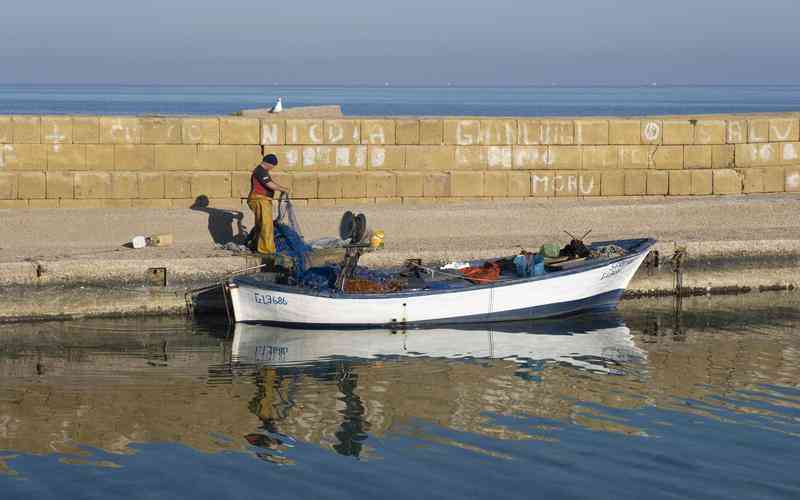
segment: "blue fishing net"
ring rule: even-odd
[[[276,248],[276,253],[288,256],[294,261],[294,270],[295,274],[303,273],[307,268],[310,262],[310,257],[311,247],[308,246],[300,235],[292,228],[285,224],[274,224],[274,236]]]
[[[336,280],[340,270],[339,266],[331,265],[315,267],[310,268],[298,276],[298,284],[306,288],[314,289],[325,292],[334,289]]]
[[[340,266],[334,264],[330,264],[325,266],[312,267],[297,275],[298,284],[304,287],[315,289],[319,291],[326,292],[335,289],[336,280],[341,270]],[[394,274],[386,271],[374,270],[366,268],[361,266],[357,266],[352,277],[359,279],[363,279],[378,283],[385,283],[397,277]]]
[[[293,273],[297,279],[308,269],[310,262],[311,247],[304,241],[299,224],[296,218],[293,207],[288,197],[281,197],[278,206],[278,214],[274,222],[274,237],[276,248],[276,253],[290,257],[294,263]]]
[[[310,268],[312,248],[305,242],[291,203],[287,196],[282,196],[279,200],[277,217],[274,221],[274,237],[276,248],[276,253],[284,255],[292,259],[294,263],[293,277],[298,285],[322,291],[329,291],[335,289],[336,280],[342,268],[336,264]],[[355,269],[353,277],[380,283],[384,283],[395,277],[392,273],[370,269],[359,266]]]
[[[375,282],[384,283],[393,279],[396,278],[396,274],[386,271],[371,269],[361,266],[357,266],[354,272],[354,277],[360,279],[364,279]]]

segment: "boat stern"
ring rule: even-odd
[[[225,293],[232,316],[233,322],[267,321],[274,319],[271,314],[271,307],[259,308],[259,304],[267,304],[267,300],[272,300],[272,296],[257,288],[238,281],[233,279],[225,282]]]

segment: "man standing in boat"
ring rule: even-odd
[[[267,154],[263,158],[261,163],[254,168],[251,177],[251,188],[248,198],[248,206],[253,211],[255,218],[255,226],[250,237],[257,235],[256,252],[263,254],[273,254],[276,250],[273,231],[272,200],[276,191],[288,193],[289,189],[275,182],[270,175],[271,170],[278,165],[278,157],[273,154]]]

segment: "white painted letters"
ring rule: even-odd
[[[567,191],[570,192],[577,192],[578,187],[577,176],[573,175],[568,175],[567,178]]]
[[[116,120],[111,125],[110,130],[111,138],[115,142],[133,143],[130,127],[123,124],[122,120]],[[197,127],[196,125],[190,126],[188,135],[191,141],[195,141],[200,139],[201,135],[194,132]]]
[[[347,167],[351,166],[350,163],[350,149],[346,147],[340,147],[336,149],[336,167]]]
[[[299,155],[296,149],[287,149],[284,155],[284,158],[288,167],[297,167],[299,159]]]
[[[57,124],[53,124],[51,130],[49,134],[47,134],[46,138],[48,142],[57,143],[63,142],[66,138],[64,134],[61,133],[59,129]]]
[[[483,144],[488,145],[512,145],[514,142],[514,126],[507,121],[492,120],[483,123],[482,127],[483,139]]]
[[[644,138],[646,142],[657,142],[660,138],[661,132],[661,128],[658,122],[651,121],[646,123],[643,132]]]
[[[262,123],[262,134],[261,143],[264,145],[275,145],[279,144],[278,125],[277,123]],[[296,128],[295,130],[295,138],[296,136]]]
[[[384,165],[386,158],[386,152],[385,148],[379,147],[370,147],[370,166],[378,168],[382,167]]]
[[[480,127],[479,122],[473,121],[458,121],[456,128],[456,143],[459,145],[473,145],[478,144],[478,135],[471,130],[476,128],[479,132]]]
[[[322,141],[319,131],[320,125],[316,123],[314,123],[309,126],[308,130],[309,136],[310,141],[315,144],[319,144],[323,142]]]
[[[781,141],[789,141],[792,133],[793,126],[792,122],[784,121],[783,122],[784,127],[780,127],[780,124],[774,122],[770,124],[770,137],[774,136],[774,140]]]
[[[385,133],[383,127],[379,125],[375,125],[370,132],[368,138],[370,144],[385,144],[386,142]]]
[[[760,146],[758,156],[761,161],[765,163],[771,161],[775,157],[774,152],[774,144],[765,144]]]
[[[783,144],[783,154],[782,156],[784,161],[793,161],[798,160],[798,153],[796,144],[792,143]]]
[[[535,146],[531,147],[527,147],[521,146],[514,149],[514,165],[516,168],[525,169],[546,168],[553,164],[553,156],[549,151],[547,147],[539,147]]]
[[[800,191],[800,173],[791,173],[786,175],[785,181],[786,187],[786,191],[794,192],[795,191]]]
[[[488,164],[489,168],[504,169],[510,169],[512,165],[512,152],[510,147],[501,147],[493,146],[488,148]]]
[[[336,166],[339,167],[362,168],[365,166],[366,154],[366,147],[362,146],[357,146],[353,147],[340,147],[336,148]]]
[[[334,122],[328,122],[328,142],[332,144],[338,144],[343,140],[344,136],[344,130],[342,126],[338,123]]]
[[[315,148],[308,147],[303,149],[303,167],[311,167],[315,165],[316,161],[316,153]]]
[[[548,194],[553,192],[552,191],[550,182],[551,176],[542,176],[534,174],[532,176],[532,190],[534,194],[544,193]]]
[[[17,160],[16,152],[14,146],[10,144],[5,144],[3,147],[3,153],[0,157],[0,161],[2,161],[2,165],[0,166],[4,166]]]
[[[594,189],[594,177],[590,176],[580,176],[579,181],[579,187],[581,195],[589,195],[593,193]]]
[[[728,143],[742,143],[746,142],[745,137],[744,131],[742,127],[742,122],[736,121],[732,121],[728,123]]]
[[[320,131],[321,127],[321,124],[316,122],[310,123],[301,123],[299,124],[295,123],[287,124],[287,143],[294,144],[301,144],[302,139],[300,127],[307,127],[306,130],[308,137],[308,144],[323,144],[323,138]]]

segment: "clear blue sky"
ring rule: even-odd
[[[117,0],[20,0],[5,2],[0,19],[0,83],[206,83],[357,84],[361,83],[494,85],[603,84],[633,85],[656,81],[662,84],[687,84],[799,83],[800,75],[800,0],[551,0],[545,1],[523,0],[282,0],[278,2],[246,0],[141,0],[124,2]]]

